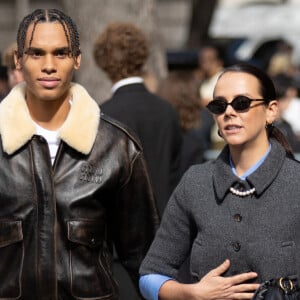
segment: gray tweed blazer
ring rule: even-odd
[[[300,271],[300,163],[287,157],[284,149],[277,141],[271,140],[272,149],[262,165],[243,182],[233,174],[229,162],[229,151],[227,145],[216,160],[191,167],[186,173],[172,195],[166,209],[159,229],[149,251],[140,268],[141,275],[155,273],[167,275],[176,278],[179,269],[184,260],[190,255],[190,271],[193,282],[200,280],[206,273],[220,264],[227,258],[231,260],[231,266],[224,276],[228,276],[244,272],[253,271],[258,272],[257,282],[286,275],[295,275],[299,277]],[[229,189],[232,185],[240,190],[255,187],[256,191],[252,196],[240,197],[232,194]]]

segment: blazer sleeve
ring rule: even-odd
[[[195,235],[195,226],[193,222],[192,214],[190,213],[189,204],[190,201],[186,194],[186,175],[185,175],[175,190],[168,203],[163,216],[162,221],[155,238],[140,268],[140,275],[153,274],[159,274],[175,278],[177,278],[179,269],[183,263],[188,257],[190,253],[191,245]]]

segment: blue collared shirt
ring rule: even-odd
[[[271,144],[269,144],[269,147],[267,151],[260,160],[259,160],[242,175],[238,177],[241,178],[239,179],[246,180],[246,176],[247,177],[259,168],[262,164],[268,155],[271,150]],[[237,176],[238,176],[235,168],[231,159],[231,157],[229,157],[230,165],[233,173]]]

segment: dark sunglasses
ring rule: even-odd
[[[240,112],[244,111],[250,108],[251,102],[256,101],[266,101],[263,99],[251,99],[245,96],[241,95],[240,96],[236,96],[231,102],[228,102],[224,99],[220,97],[215,99],[208,103],[208,105],[206,106],[211,113],[219,115],[219,114],[223,114],[225,112],[228,105],[231,105],[235,111]]]

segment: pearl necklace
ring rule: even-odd
[[[254,193],[255,191],[255,187],[254,187],[249,190],[244,191],[240,191],[232,187],[230,187],[230,192],[235,195],[242,197],[245,197],[250,195]]]

